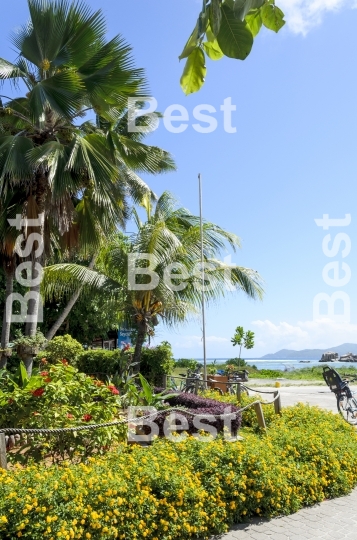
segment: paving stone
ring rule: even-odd
[[[325,501],[313,507],[304,509],[290,516],[285,516],[271,520],[253,519],[248,523],[236,525],[228,534],[215,538],[219,540],[338,540],[357,540],[357,489],[351,494],[342,498]]]

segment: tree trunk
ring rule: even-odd
[[[53,325],[46,335],[46,339],[49,340],[53,339],[59,329],[65,321],[79,298],[82,291],[85,285],[81,285],[78,289],[72,296],[61,314],[57,320]],[[97,256],[97,254],[93,256],[93,257],[89,264],[88,268],[92,270],[95,264]]]
[[[41,235],[41,242],[43,249],[41,253],[36,258],[35,254],[36,244],[32,247],[32,252],[30,258],[32,265],[32,279],[37,278],[37,273],[35,270],[35,263],[38,263],[43,269],[45,261],[45,221],[46,199],[48,188],[48,180],[45,173],[43,171],[39,171],[36,176],[36,182],[34,188],[34,193],[36,204],[35,208],[31,207],[29,210],[31,195],[28,200],[28,210],[27,217],[31,219],[39,219],[39,215],[43,215],[43,223],[33,228]],[[30,299],[28,307],[28,316],[32,316],[33,320],[26,322],[25,331],[25,335],[31,337],[35,336],[37,331],[40,302],[40,284],[30,287],[30,291],[36,294],[36,299]],[[33,364],[33,356],[30,356],[24,359],[24,363],[28,374],[31,377]]]
[[[146,324],[142,322],[138,324],[138,331],[136,343],[134,353],[133,362],[139,363],[138,364],[135,368],[135,372],[140,372],[140,366],[142,349],[146,338]]]
[[[3,317],[3,322],[1,340],[1,349],[6,349],[9,343],[11,323],[12,308],[12,304],[8,305],[7,300],[13,292],[14,272],[13,266],[9,272],[5,265],[6,286],[5,299],[5,303]],[[0,369],[5,369],[7,364],[7,356],[5,356],[5,353],[2,353],[0,359]]]

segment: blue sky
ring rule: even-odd
[[[89,0],[93,8],[102,8],[108,20],[108,36],[121,33],[133,47],[137,65],[146,69],[152,95],[158,100],[161,112],[173,104],[185,105],[191,115],[197,104],[210,104],[218,110],[224,99],[230,96],[238,110],[232,117],[237,133],[228,135],[223,129],[222,114],[218,112],[219,128],[212,134],[197,133],[190,127],[182,134],[168,133],[162,126],[147,140],[168,149],[175,157],[179,172],[147,180],[158,195],[167,188],[176,195],[181,204],[198,213],[197,173],[201,171],[204,182],[204,214],[206,218],[239,235],[242,240],[242,250],[231,258],[238,264],[258,270],[264,279],[266,293],[263,302],[251,302],[241,294],[231,295],[209,309],[207,314],[208,358],[231,357],[237,352],[229,343],[235,327],[241,325],[256,332],[256,347],[248,356],[257,356],[283,348],[302,348],[335,346],[345,342],[357,342],[357,296],[355,282],[356,257],[354,247],[357,240],[355,220],[357,161],[357,64],[355,59],[357,11],[352,0],[282,0],[276,2],[286,11],[288,24],[278,35],[264,30],[257,38],[252,53],[245,62],[224,59],[219,62],[207,61],[208,73],[206,84],[200,93],[185,98],[178,84],[183,66],[177,58],[195,23],[201,3],[193,0],[177,0],[172,2],[133,0],[129,1]],[[174,332],[159,327],[156,342],[166,339],[171,342],[177,357],[201,357],[202,351],[200,322],[192,322]],[[331,294],[340,289],[349,296],[351,303],[351,323],[338,323],[326,317],[313,321],[313,298],[320,293]],[[16,10],[3,8],[0,41],[0,56],[14,58],[6,36],[27,19],[27,0],[16,0]],[[332,261],[347,262],[353,274],[349,284],[336,289],[323,282],[322,273],[324,266]],[[322,252],[322,239],[329,233],[334,237],[337,232],[347,233],[352,243],[351,253],[342,261],[341,253],[330,259]],[[322,217],[325,213],[337,219],[351,213],[352,223],[348,227],[324,231],[316,226],[314,219]]]

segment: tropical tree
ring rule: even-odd
[[[0,104],[0,197],[4,198],[14,189],[20,189],[26,197],[20,215],[24,218],[38,220],[34,227],[25,229],[19,219],[16,224],[26,242],[30,233],[38,233],[40,240],[34,243],[30,255],[33,276],[37,275],[36,268],[43,267],[51,246],[50,235],[56,235],[61,248],[68,250],[77,245],[80,236],[82,249],[93,249],[117,226],[123,226],[129,214],[128,195],[138,201],[152,193],[136,172],[162,172],[175,168],[171,156],[159,148],[147,146],[140,141],[140,134],[128,134],[125,127],[128,97],[140,98],[148,93],[143,71],[134,67],[130,48],[119,35],[107,41],[105,21],[101,11],[94,12],[82,2],[70,2],[66,0],[27,0],[31,19],[21,30],[12,36],[12,42],[19,54],[15,63],[0,58],[0,78],[27,89],[26,95],[12,99],[3,95]],[[32,336],[36,334],[40,283],[30,287],[35,299],[29,302],[28,314],[33,320],[26,323],[26,335]]]
[[[170,327],[187,321],[188,317],[196,315],[201,305],[203,286],[205,299],[210,304],[226,294],[227,290],[240,290],[252,298],[261,298],[263,293],[260,275],[256,271],[242,267],[228,265],[217,259],[220,253],[228,244],[234,251],[241,246],[238,237],[209,222],[204,222],[203,231],[204,261],[205,266],[204,283],[202,281],[200,219],[184,208],[177,208],[175,200],[170,193],[164,192],[155,204],[147,200],[145,206],[146,220],[142,222],[137,211],[132,211],[137,231],[129,237],[129,243],[109,247],[103,258],[103,272],[99,273],[82,266],[62,264],[47,268],[45,272],[44,288],[48,296],[59,296],[79,283],[114,294],[118,300],[118,307],[126,324],[137,331],[134,361],[140,362],[142,348],[147,336],[153,335],[160,320]]]
[[[187,42],[179,59],[187,59],[181,81],[181,86],[186,95],[196,92],[201,88],[205,81],[207,72],[206,65],[206,57],[212,60],[219,60],[225,56],[240,60],[245,60],[252,50],[254,39],[262,27],[278,32],[285,24],[283,11],[275,5],[275,0],[203,0],[203,6],[194,29]]]
[[[240,364],[241,357],[241,353],[242,347],[250,351],[254,346],[254,340],[255,336],[254,332],[250,331],[251,330],[245,331],[242,326],[238,326],[235,331],[235,333],[231,341],[234,346],[240,346],[239,358],[238,360]]]

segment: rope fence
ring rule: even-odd
[[[59,435],[63,433],[86,431],[118,426],[126,424],[130,425],[135,424],[139,425],[145,421],[157,416],[157,411],[145,416],[130,418],[106,423],[64,428],[55,428],[51,429],[45,428],[0,428],[0,468],[7,469],[7,444],[10,436],[19,435]],[[274,399],[268,402],[257,400],[234,412],[218,415],[202,414],[198,414],[185,409],[175,407],[163,410],[162,412],[169,413],[173,412],[184,413],[194,417],[213,417],[221,419],[228,418],[232,419],[250,408],[254,407],[256,413],[259,426],[266,430],[266,424],[262,405],[267,405],[274,404],[276,414],[281,414],[281,397],[279,391],[263,391],[259,393],[274,394]],[[256,390],[246,387],[244,384],[235,382],[234,384],[241,386],[240,390],[249,390],[258,393]]]

